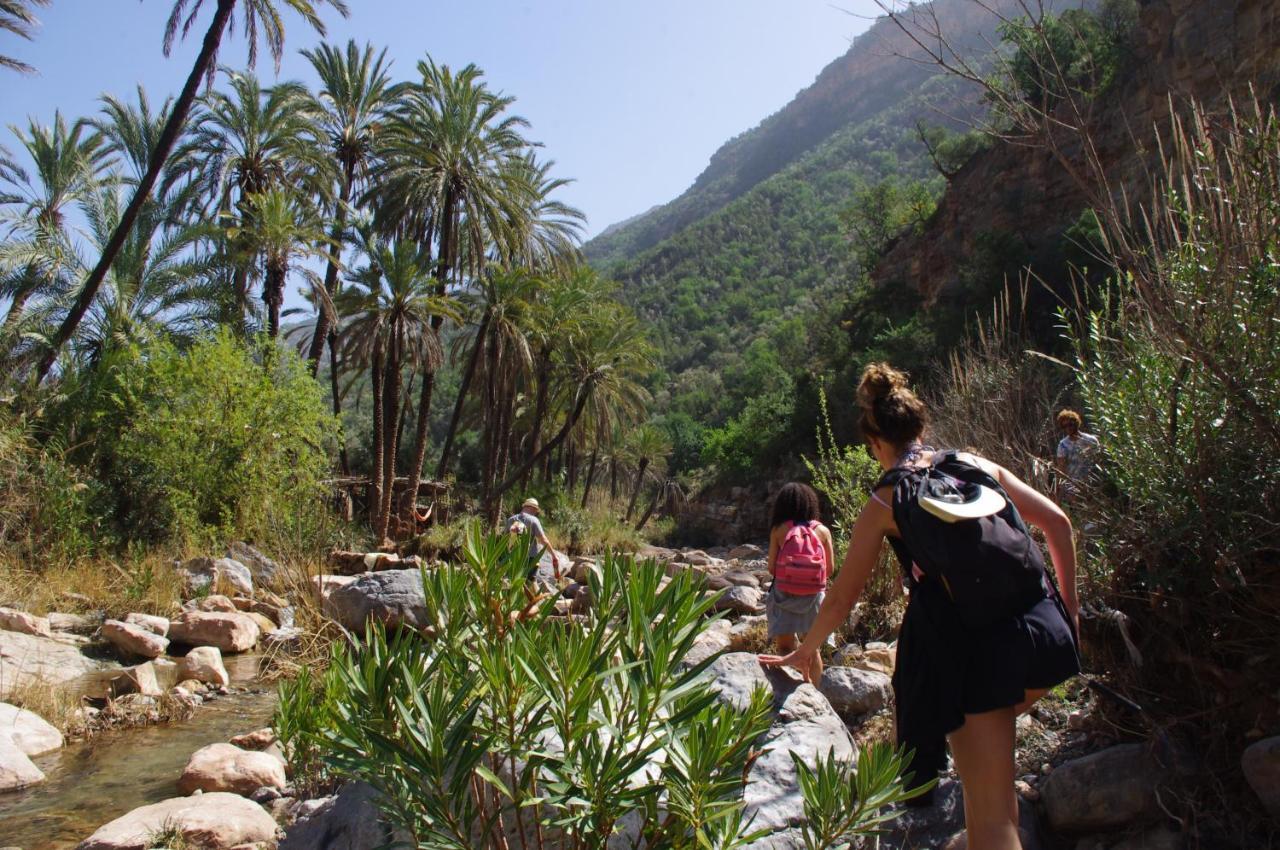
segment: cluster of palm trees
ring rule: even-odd
[[[455,71],[425,58],[409,81],[393,81],[385,53],[351,42],[303,51],[320,81],[316,91],[291,81],[265,87],[251,70],[221,70],[212,86],[216,49],[238,2],[217,0],[214,20],[183,94],[155,107],[140,88],[134,100],[105,97],[98,116],[12,129],[24,162],[0,148],[0,296],[9,302],[0,330],[0,352],[14,386],[94,367],[110,349],[163,334],[183,340],[218,325],[298,343],[318,375],[325,364],[335,414],[371,390],[370,521],[380,540],[411,517],[428,449],[432,404],[439,371],[451,353],[462,379],[435,475],[448,476],[464,428],[479,433],[483,461],[478,487],[485,512],[494,516],[505,492],[556,465],[576,479],[587,456],[583,503],[587,504],[600,457],[610,457],[615,496],[618,462],[636,443],[649,399],[642,382],[652,370],[652,350],[635,315],[618,302],[613,286],[583,265],[578,252],[582,215],[554,197],[563,185],[524,134],[528,123],[511,112],[512,98],[492,91],[474,65]],[[278,11],[270,0],[242,0],[238,9],[253,50],[258,30],[278,62],[284,41]],[[194,24],[203,0],[177,0],[171,13],[165,47]],[[282,329],[284,295],[298,283],[312,306],[291,328]],[[637,495],[649,469],[661,468],[661,443],[649,438],[634,464]],[[285,0],[322,32],[312,2]],[[408,418],[415,420],[407,465],[400,436]]]

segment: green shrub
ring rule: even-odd
[[[200,540],[231,535],[262,539],[290,539],[323,533],[329,522],[321,481],[328,472],[336,424],[326,408],[322,390],[295,353],[269,344],[252,351],[225,330],[200,340],[184,352],[165,340],[126,350],[101,364],[75,388],[64,409],[90,454],[84,461],[96,469],[108,495],[107,507],[125,540]]]
[[[0,421],[0,544],[19,560],[32,564],[74,560],[92,553],[102,532],[101,524],[91,508],[96,484],[67,461],[59,440],[52,440],[42,447],[33,440],[25,423],[6,418]]]
[[[645,847],[659,848],[732,848],[752,839],[742,808],[742,787],[758,741],[770,724],[770,697],[757,691],[742,711],[721,702],[703,673],[711,659],[686,670],[680,663],[707,623],[712,602],[687,574],[668,579],[656,564],[609,557],[590,581],[594,612],[578,624],[550,619],[551,601],[526,618],[512,616],[529,605],[524,588],[525,559],[505,535],[485,537],[470,532],[461,565],[422,572],[429,621],[420,631],[387,636],[380,625],[370,625],[361,644],[339,649],[325,676],[334,711],[323,749],[334,770],[371,783],[380,793],[384,814],[422,848],[468,848],[509,846],[601,846],[627,823]],[[847,820],[845,833],[864,832],[877,810],[903,796],[895,769],[884,769],[884,753],[870,753],[860,816]]]

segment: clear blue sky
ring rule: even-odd
[[[472,62],[484,69],[491,86],[518,98],[514,110],[532,122],[531,137],[545,144],[544,154],[557,161],[557,175],[576,179],[562,196],[589,214],[589,233],[679,195],[692,182],[718,146],[783,106],[866,27],[877,8],[871,0],[515,0],[350,0],[351,18],[344,21],[326,7],[329,40],[345,42],[349,37],[387,47],[396,76],[409,77],[423,54],[456,67]],[[128,95],[141,82],[156,103],[182,86],[215,3],[208,0],[197,29],[166,61],[161,52],[161,36],[172,0],[57,0],[38,12],[43,24],[32,44],[0,32],[0,51],[38,67],[31,78],[0,70],[0,125],[25,124],[29,115],[47,124],[57,108],[73,118],[95,111],[100,92]],[[280,77],[312,82],[309,66],[296,52],[317,42],[318,36],[287,11],[288,40]],[[247,59],[238,31],[219,56],[223,63],[240,68]],[[271,59],[259,57],[258,71],[266,79],[275,77]],[[0,134],[4,145],[13,148],[8,130]]]

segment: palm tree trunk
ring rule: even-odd
[[[376,536],[380,544],[387,539],[388,535],[394,489],[396,460],[397,414],[401,390],[401,360],[399,343],[393,342],[388,353],[383,389],[383,401],[384,409],[382,423],[386,432],[383,440],[382,489],[377,516]],[[393,332],[392,340],[398,339],[398,335]]]
[[[372,427],[373,445],[369,497],[367,508],[371,528],[376,530],[378,525],[383,479],[384,438],[383,419],[384,370],[382,343],[379,339],[375,344],[372,360],[371,370],[372,394]]]
[[[324,287],[331,299],[336,295],[338,276],[338,268],[341,251],[342,238],[345,227],[347,207],[351,195],[354,177],[350,169],[344,166],[344,178],[340,196],[340,201],[335,211],[334,222],[331,232],[330,256],[327,262]],[[320,356],[332,323],[328,310],[321,308],[317,317],[315,331],[313,335],[308,353],[312,375],[317,375]]]
[[[328,343],[330,367],[330,379],[333,415],[340,423],[342,415],[342,398],[339,379],[340,366],[337,348],[337,334],[331,330],[328,335]],[[340,449],[340,468],[343,476],[348,478],[351,474],[349,459],[345,438],[345,433],[344,429],[339,429]]]
[[[577,481],[578,461],[576,447],[576,441],[573,439],[569,439],[566,444],[566,455],[567,477],[566,486],[567,492],[572,493],[576,486]]]
[[[618,470],[616,457],[611,457],[609,464],[610,468],[609,472],[610,480],[610,497],[611,505],[616,502],[618,495]]]
[[[545,349],[540,353],[536,376],[536,390],[534,415],[531,432],[531,439],[529,456],[534,456],[538,454],[540,446],[541,431],[545,415],[548,407],[550,375],[550,349]]]
[[[35,284],[22,287],[14,295],[0,331],[0,333],[7,337],[9,333],[18,323],[25,308],[26,303],[35,291]]]
[[[217,0],[217,7],[195,63],[152,152],[147,169],[96,265],[86,280],[69,312],[55,333],[36,371],[35,380],[37,386],[47,376],[62,348],[75,332],[94,299],[107,273],[134,226],[136,219],[147,200],[184,126],[202,80],[207,77],[224,32],[237,0]]]
[[[666,488],[660,485],[655,488],[654,496],[648,507],[635,526],[636,531],[642,530],[656,509],[661,495]]]
[[[491,500],[493,487],[497,482],[496,471],[498,412],[496,408],[496,389],[497,371],[500,359],[499,346],[496,334],[491,333],[486,345],[487,374],[484,392],[483,419],[483,445],[484,461],[483,465],[482,500],[486,508],[492,504]]]
[[[526,459],[497,487],[492,495],[495,502],[513,486],[521,480],[525,474],[543,458],[560,445],[577,424],[594,389],[589,385],[579,386],[576,402],[564,424],[554,437],[540,448],[538,453]]]
[[[269,338],[274,341],[278,336],[279,332],[280,311],[282,306],[286,273],[288,267],[279,267],[269,264],[264,278],[263,299],[268,315],[267,329]]]
[[[584,490],[581,502],[581,508],[586,509],[594,481],[597,465],[599,450],[598,444],[592,450],[584,483]]]
[[[409,411],[413,408],[412,404],[414,385],[418,377],[416,369],[411,368],[408,382],[401,398],[396,431],[398,448],[404,444],[404,431]]]
[[[460,423],[466,397],[478,363],[479,357],[491,318],[491,313],[487,309],[477,330],[476,336],[460,386],[458,395],[442,451],[436,475],[437,480],[443,481],[447,473],[455,436]]]
[[[421,481],[421,472],[425,459],[430,420],[429,414],[434,387],[435,372],[429,369],[423,376],[416,419],[413,460],[408,473],[408,484],[403,499],[402,513],[408,523],[412,524],[414,518],[410,513],[416,510],[417,494]]]
[[[644,479],[644,474],[650,462],[648,458],[642,458],[639,462],[637,472],[635,487],[632,494],[625,517],[625,521],[630,522],[632,518],[633,513]]]

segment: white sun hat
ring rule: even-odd
[[[991,516],[1000,512],[1007,504],[1003,495],[991,488],[983,485],[959,481],[948,477],[929,476],[918,496],[919,505],[932,515],[948,523]]]
[[[531,509],[536,514],[540,513],[540,506],[536,498],[531,497],[524,500],[522,504],[522,510],[526,510]]]

